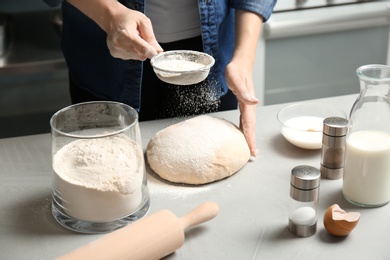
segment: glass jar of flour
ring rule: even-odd
[[[54,114],[50,121],[52,138],[52,165],[53,169],[52,180],[52,212],[54,217],[62,226],[75,231],[85,233],[105,233],[122,227],[144,216],[149,208],[150,202],[145,171],[145,166],[137,113],[134,109],[124,104],[113,102],[89,102],[73,105],[65,108]]]
[[[353,106],[351,111],[346,142],[346,150],[343,183],[343,194],[346,199],[354,204],[365,207],[375,207],[387,204],[390,200],[390,66],[382,65],[366,65],[357,69],[357,73],[360,83],[360,94]]]

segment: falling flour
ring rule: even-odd
[[[54,182],[55,193],[60,197],[62,206],[67,214],[80,220],[84,220],[94,222],[106,222],[116,220],[131,214],[139,207],[142,201],[142,189],[144,173],[143,155],[142,148],[128,137],[122,134],[103,138],[85,139],[79,139],[68,144],[63,147],[53,156]]]
[[[220,106],[221,102],[219,98],[220,94],[215,87],[215,83],[210,82],[208,79],[196,85],[182,86],[170,85],[166,85],[166,93],[162,96],[161,100],[164,100],[158,112],[158,118],[188,117],[195,115],[217,112]]]

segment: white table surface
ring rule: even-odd
[[[233,176],[214,183],[195,187],[186,187],[168,184],[160,181],[148,169],[148,183],[151,196],[151,206],[147,215],[166,208],[180,217],[204,201],[216,201],[220,207],[220,214],[214,219],[197,227],[187,230],[185,245],[165,259],[351,259],[390,259],[390,205],[372,209],[358,208],[348,203],[341,194],[342,180],[321,179],[318,227],[316,234],[307,238],[296,238],[287,231],[290,181],[291,169],[298,165],[309,165],[319,167],[321,154],[320,150],[310,151],[291,146],[280,134],[279,127],[276,117],[277,112],[287,104],[270,106],[258,107],[257,116],[257,145],[260,152],[255,161],[249,163]],[[0,139],[0,259],[52,259],[102,236],[80,234],[68,231],[55,222],[50,212],[51,198],[51,165],[50,134],[44,134],[16,138]],[[357,227],[348,237],[342,238],[333,237],[326,232],[322,224],[324,211],[335,202],[347,211],[360,211],[361,219]],[[159,130],[178,121],[178,118],[140,123],[144,148],[153,135]],[[321,102],[336,105],[348,113],[357,95],[349,95],[316,100]],[[238,110],[213,114],[238,124]]]

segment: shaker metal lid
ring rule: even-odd
[[[301,165],[293,168],[291,172],[291,185],[299,189],[310,190],[318,187],[320,183],[320,179],[321,175],[320,170],[314,167],[306,165]]]
[[[323,133],[330,136],[343,136],[347,134],[347,132],[348,120],[344,118],[338,117],[327,117],[329,118],[325,118],[323,122]]]
[[[325,166],[321,164],[320,167],[321,176],[324,178],[330,179],[334,180],[343,178],[344,168],[338,168],[334,169],[326,167]]]

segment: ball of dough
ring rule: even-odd
[[[160,131],[152,138],[148,144],[146,154],[149,165],[160,177],[174,183],[195,184],[203,184],[213,182],[230,176],[239,170],[247,163],[250,158],[250,151],[243,133],[232,123],[226,120],[217,118],[207,115],[201,115],[170,126]]]

